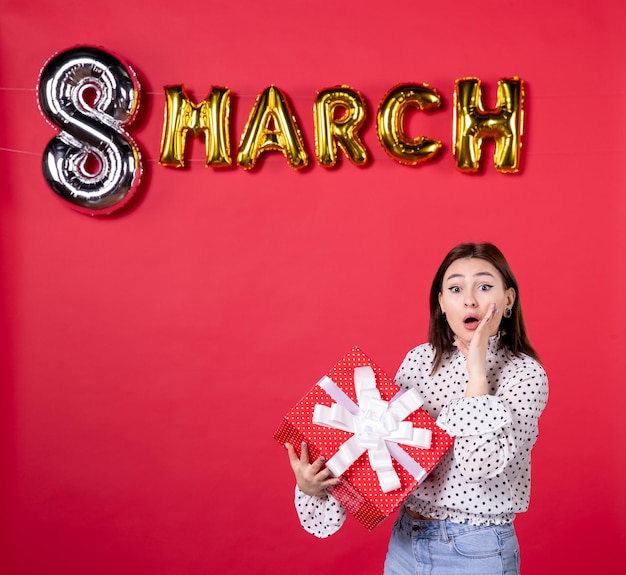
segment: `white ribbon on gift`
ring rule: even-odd
[[[342,475],[363,453],[367,451],[371,466],[377,474],[382,491],[386,493],[401,488],[401,482],[393,466],[391,458],[395,459],[420,482],[426,477],[426,471],[397,444],[402,444],[427,449],[431,447],[432,433],[429,429],[415,428],[411,422],[403,420],[409,415],[422,406],[423,400],[417,391],[413,389],[396,395],[388,402],[381,399],[372,368],[368,366],[354,368],[354,380],[358,405],[353,402],[331,379],[325,376],[317,384],[329,394],[335,401],[330,407],[316,403],[314,408],[313,422],[319,425],[344,430],[353,434],[326,463],[327,468],[336,476]]]

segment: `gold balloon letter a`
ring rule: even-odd
[[[291,167],[297,169],[305,167],[308,161],[301,135],[295,118],[291,113],[285,98],[277,88],[270,86],[259,96],[253,108],[243,133],[237,159],[237,163],[246,170],[254,167],[260,154],[265,151],[272,150],[282,151]]]
[[[480,82],[476,77],[457,80],[454,97],[454,150],[457,168],[463,171],[476,172],[479,166],[483,138],[493,138],[495,142],[494,166],[499,171],[513,173],[518,171],[523,127],[523,101],[524,93],[522,80],[517,78],[499,80],[498,84],[496,110],[486,111],[482,108]]]
[[[205,138],[206,152],[206,166],[227,167],[232,164],[229,133],[230,90],[223,88],[212,88],[210,95],[198,105],[190,101],[183,86],[165,87],[166,105],[159,164],[171,167],[183,167],[186,137],[190,130],[195,137],[203,132]]]

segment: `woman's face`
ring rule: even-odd
[[[502,277],[495,267],[487,261],[477,258],[463,258],[455,261],[449,266],[444,275],[442,286],[442,290],[439,295],[439,302],[441,309],[445,314],[448,324],[456,336],[466,343],[470,342],[479,323],[491,307],[495,303],[497,311],[496,320],[490,326],[490,335],[495,335],[499,328],[500,321],[506,309],[512,307],[515,300],[515,290],[511,288],[506,288]]]

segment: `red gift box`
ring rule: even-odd
[[[327,490],[368,529],[372,529],[395,510],[415,487],[423,481],[453,444],[453,438],[437,426],[433,418],[420,407],[421,399],[415,390],[403,392],[388,375],[357,347],[354,347],[289,411],[273,437],[281,443],[291,443],[299,453],[302,441],[308,444],[311,461],[323,456],[327,461],[327,466],[343,479],[341,484]],[[404,439],[398,437],[398,431],[380,436],[376,421],[387,422],[391,416],[392,422],[382,429],[403,428]],[[407,440],[407,427],[414,440]]]

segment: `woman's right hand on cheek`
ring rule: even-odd
[[[487,375],[487,354],[490,334],[489,329],[490,323],[498,320],[499,312],[495,303],[490,306],[488,313],[483,317],[475,331],[472,339],[469,345],[457,338],[455,344],[467,360],[468,382],[466,389],[465,396],[470,397],[480,395],[484,395],[488,393]]]
[[[302,444],[301,454],[299,458],[292,444],[284,443],[287,449],[290,462],[292,468],[299,488],[304,494],[319,496],[325,494],[325,488],[336,485],[341,483],[340,479],[332,477],[331,473],[324,465],[325,461],[322,457],[309,464],[309,455],[307,443]]]

